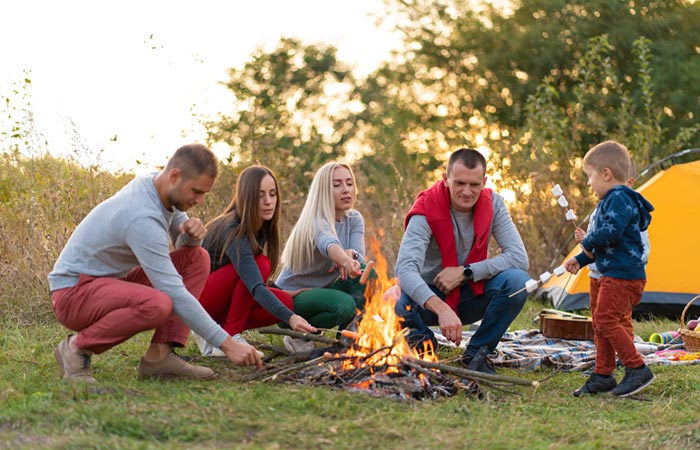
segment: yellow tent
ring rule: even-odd
[[[654,174],[637,189],[654,207],[651,224],[648,231],[651,249],[647,266],[647,282],[641,303],[635,311],[642,314],[651,313],[660,315],[679,316],[683,309],[692,298],[700,293],[700,273],[694,259],[700,255],[700,160],[679,164],[680,159],[687,156],[700,157],[700,149],[690,149],[673,155],[650,166],[640,174],[639,180]],[[575,310],[589,307],[589,278],[587,267],[574,276],[568,273],[552,279],[542,287],[538,295],[552,300],[554,307],[561,310]],[[699,302],[694,302],[686,317],[700,313]],[[579,249],[575,247],[565,259],[578,253]]]

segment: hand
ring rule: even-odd
[[[292,290],[286,290],[282,291],[293,297],[295,297],[301,293],[310,289],[311,288],[300,288],[302,289]]]
[[[450,306],[438,297],[437,296],[433,296],[423,305],[438,316],[438,322],[441,332],[445,338],[459,346],[462,339],[462,324],[460,319]]]
[[[356,277],[361,275],[361,265],[358,260],[353,259],[349,259],[343,263],[342,266],[339,266],[340,274],[340,279],[345,280],[349,277]]]
[[[444,294],[448,294],[462,283],[465,279],[463,269],[460,265],[459,267],[448,267],[441,270],[433,280],[434,285]]]
[[[292,330],[301,332],[305,332],[314,333],[318,331],[315,327],[310,324],[302,317],[296,314],[295,314],[290,317],[288,324]]]
[[[180,233],[185,233],[191,238],[197,240],[202,240],[206,235],[207,231],[203,223],[198,219],[194,218],[190,218],[179,225],[178,230],[179,228]]]
[[[579,227],[576,227],[574,234],[575,239],[577,243],[581,243],[584,238],[585,238],[587,234],[586,231]]]
[[[580,269],[581,268],[579,262],[573,257],[564,262],[564,266],[567,271],[573,274],[576,274]]]
[[[261,358],[254,347],[249,344],[235,341],[229,336],[220,347],[229,360],[238,365],[244,366],[255,365],[259,368],[262,368],[262,362]]]

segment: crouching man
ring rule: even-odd
[[[206,146],[191,143],[178,149],[161,172],[137,177],[117,193],[94,208],[82,221],[71,236],[48,277],[53,308],[58,322],[77,333],[64,339],[54,351],[63,378],[94,383],[90,366],[92,355],[104,352],[143,331],[155,329],[150,345],[140,361],[136,372],[143,377],[178,377],[208,380],[216,375],[211,369],[190,364],[178,356],[172,349],[185,346],[190,328],[223,351],[230,360],[239,365],[262,365],[260,357],[252,346],[234,341],[204,310],[197,299],[209,275],[210,257],[200,245],[207,231],[201,221],[187,216],[185,212],[193,206],[203,203],[205,195],[211,190],[218,173],[216,157]]]

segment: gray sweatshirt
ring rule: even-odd
[[[421,307],[431,297],[435,295],[428,285],[433,285],[433,279],[443,269],[441,252],[424,215],[414,215],[410,219],[403,236],[396,263],[395,274],[398,279],[402,290]],[[491,226],[491,232],[502,252],[494,257],[470,264],[476,281],[486,280],[509,268],[518,268],[527,271],[529,264],[528,257],[520,235],[512,220],[502,197],[493,191],[492,195],[493,209],[493,218]],[[461,213],[451,209],[457,254],[457,259],[461,265],[465,261],[474,241],[473,212]]]
[[[148,174],[136,178],[114,195],[97,206],[85,217],[72,234],[48,277],[51,291],[74,286],[81,274],[97,277],[124,278],[135,266],[141,266],[154,288],[163,291],[172,299],[174,313],[194,331],[216,347],[222,344],[228,335],[206,312],[195,297],[185,288],[182,278],[176,270],[169,255],[171,240],[176,247],[201,245],[199,241],[194,241],[184,234],[179,233],[178,226],[189,218],[186,214],[176,209],[168,211],[161,202],[153,182],[155,174]]]
[[[328,272],[334,265],[328,252],[331,245],[336,244],[345,249],[353,249],[358,255],[358,260],[362,263],[365,257],[364,224],[362,216],[358,211],[352,209],[347,211],[343,218],[335,223],[335,228],[338,238],[333,237],[329,224],[322,224],[320,229],[316,230],[316,245],[312,259],[306,266],[305,270],[295,274],[288,268],[284,267],[275,284],[286,290],[293,290],[305,288],[322,288],[331,285],[338,277],[338,271]]]

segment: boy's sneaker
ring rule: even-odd
[[[292,353],[299,353],[308,352],[312,351],[315,347],[315,345],[312,341],[308,341],[304,339],[298,338],[292,338],[291,336],[285,335],[283,341],[285,349]]]
[[[625,368],[625,375],[618,386],[612,390],[612,394],[623,398],[635,394],[651,384],[654,380],[655,376],[646,364],[634,369]]]
[[[80,350],[74,351],[69,348],[69,341],[72,335],[64,339],[55,349],[54,354],[60,370],[62,377],[66,379],[88,383],[96,383],[96,381],[92,376],[90,366],[91,352]]]
[[[461,359],[461,364],[469,370],[476,371],[493,375],[497,373],[492,362],[488,357],[488,347],[484,346],[478,350],[477,355],[469,355],[464,353]]]
[[[237,333],[232,336],[233,340],[237,342],[244,343],[250,345],[248,341],[243,337],[241,333]],[[257,354],[262,358],[266,355],[262,352],[258,350],[256,350]],[[226,355],[219,349],[215,349],[217,350],[221,353],[221,357]],[[215,356],[217,355],[213,355],[211,356]]]
[[[153,362],[149,362],[142,358],[141,359],[137,368],[138,376],[143,377],[168,378],[186,378],[191,379],[206,380],[214,378],[216,375],[211,369],[204,367],[192,365],[174,352],[170,352],[167,356],[159,361]]]
[[[582,387],[573,392],[574,397],[579,397],[585,394],[597,394],[612,391],[617,385],[616,379],[611,375],[606,376],[593,373]]]

